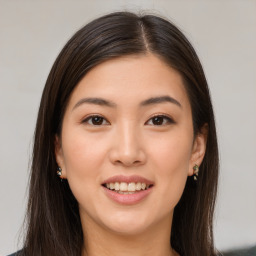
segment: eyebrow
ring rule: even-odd
[[[73,108],[73,110],[81,105],[85,103],[97,105],[111,107],[115,107],[117,106],[114,102],[108,101],[104,99],[100,98],[83,98],[77,102]]]
[[[117,105],[117,104],[111,101],[106,100],[102,98],[97,98],[97,97],[95,98],[83,98],[76,103],[72,110],[73,110],[81,105],[85,103],[89,104],[100,105],[98,106],[116,107]],[[166,95],[166,96],[151,97],[151,98],[145,100],[140,103],[140,106],[145,106],[152,105],[156,104],[169,102],[174,104],[180,107],[182,107],[181,103],[175,99],[171,97]]]
[[[181,103],[172,97],[166,95],[166,96],[153,97],[143,101],[140,105],[143,106],[151,105],[156,104],[169,102],[174,104],[180,107],[182,107]]]

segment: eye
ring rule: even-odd
[[[89,116],[82,121],[82,123],[84,123],[95,126],[108,125],[109,123],[105,118],[99,115],[93,115]]]
[[[173,119],[167,116],[163,115],[157,115],[153,117],[146,122],[147,125],[161,126],[175,123]]]

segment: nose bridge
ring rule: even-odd
[[[124,152],[123,153],[128,155],[136,151],[136,150],[138,146],[138,141],[137,139],[138,131],[136,128],[136,127],[133,122],[124,122],[120,127],[119,142],[120,140],[120,150]]]
[[[123,164],[125,165],[129,165],[141,163],[145,161],[145,156],[141,143],[140,139],[141,140],[139,132],[139,128],[134,121],[129,120],[125,120],[119,124],[116,128],[115,141],[113,150],[112,159],[114,162],[118,162]]]

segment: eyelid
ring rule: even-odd
[[[172,117],[166,114],[153,114],[155,115],[151,116],[145,124],[146,124],[151,120],[156,117],[161,117],[167,120],[167,124],[160,125],[156,125],[152,124],[152,126],[162,126],[167,125],[174,124],[176,123]]]
[[[85,123],[94,126],[98,126],[109,125],[110,123],[103,115],[99,114],[90,114],[82,119],[81,123]],[[170,124],[174,124],[176,123],[172,117],[166,114],[162,114],[158,113],[160,114],[155,114],[148,119],[145,123],[146,124],[154,118],[156,117],[160,117],[168,121],[166,122],[168,123],[159,125],[150,124],[153,126],[162,126]],[[98,125],[90,124],[87,122],[94,117],[99,117],[103,119],[103,121],[107,122],[107,124],[102,124]]]
[[[100,114],[91,114],[87,116],[82,119],[81,123],[85,123],[92,126],[101,126],[110,124],[110,123],[105,117]],[[98,125],[90,124],[87,122],[92,118],[94,117],[99,117],[103,119],[108,123],[106,124],[102,124]]]

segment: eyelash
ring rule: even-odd
[[[93,126],[99,126],[111,124],[102,116],[100,115],[91,115],[87,117],[82,121],[82,123],[86,123]],[[170,117],[166,115],[161,114],[157,114],[150,118],[145,124],[146,124],[150,121],[151,121],[155,118],[162,118],[166,121],[165,122],[164,124],[150,124],[153,126],[162,126],[170,124],[175,124],[175,121]],[[102,122],[99,124],[94,124],[92,123],[92,118],[100,118],[100,120],[104,122],[104,121],[108,123],[106,124],[102,124]],[[90,122],[91,120],[91,123],[88,122]]]
[[[153,120],[155,118],[163,118],[165,120],[165,124],[156,125],[152,124],[154,126],[162,126],[170,124],[174,124],[175,122],[172,118],[166,115],[160,114],[156,114],[158,115],[155,115],[149,119],[146,123],[148,123],[148,122]]]
[[[96,115],[91,115],[85,118],[82,122],[82,123],[86,123],[93,126],[100,126],[103,124],[98,125],[92,124],[94,123],[89,123],[90,119],[92,122],[92,118],[97,118],[95,117],[102,119],[108,123],[109,125],[109,123],[103,116],[99,115],[94,114]],[[104,125],[106,125],[105,123]]]

